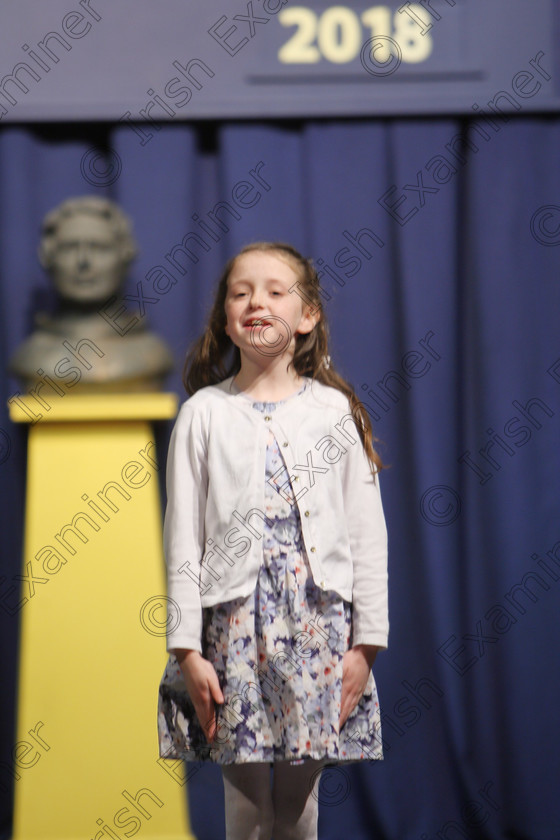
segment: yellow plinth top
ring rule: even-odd
[[[64,398],[55,396],[41,402],[35,397],[27,395],[12,397],[9,401],[10,418],[14,422],[33,424],[39,422],[43,423],[62,422],[172,419],[176,416],[179,399],[175,393],[148,393],[106,394],[87,394],[65,395]]]

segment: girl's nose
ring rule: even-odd
[[[250,303],[251,308],[256,309],[261,308],[262,298],[262,294],[259,290],[251,294]]]

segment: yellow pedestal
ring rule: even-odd
[[[182,840],[193,837],[188,826],[184,772],[179,762],[158,761],[156,715],[158,683],[165,665],[165,590],[161,535],[161,514],[154,440],[150,420],[174,417],[178,400],[171,394],[69,396],[30,428],[29,441],[25,539],[21,597],[21,640],[17,736],[13,771],[16,778],[14,837],[18,840],[79,840],[134,837]],[[11,403],[12,420],[30,423],[38,404],[30,397]]]

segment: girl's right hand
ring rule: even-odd
[[[216,727],[215,704],[224,704],[224,697],[220,687],[218,677],[213,665],[195,650],[176,650],[174,653],[181,669],[188,693],[194,706],[198,720],[204,732],[207,739],[210,743],[214,740],[216,733]]]

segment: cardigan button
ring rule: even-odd
[[[283,448],[284,447],[287,447],[288,446],[288,442],[286,441],[282,443]]]
[[[272,419],[271,416],[267,415],[263,417],[265,421],[270,421]]]
[[[304,513],[305,516],[308,517],[309,517],[310,513],[307,509]]]
[[[324,590],[326,589],[326,585],[325,581],[321,581],[320,584],[320,588]]]
[[[312,546],[310,549],[311,552],[314,553],[316,552],[316,550],[315,546]]]

